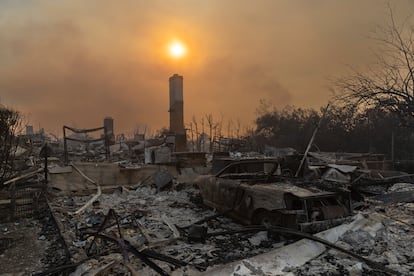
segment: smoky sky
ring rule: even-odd
[[[182,0],[128,1],[82,0],[66,1],[35,1],[1,0],[0,8],[0,102],[24,112],[28,123],[39,126],[59,135],[64,124],[84,128],[100,126],[105,115],[115,118],[115,131],[128,133],[138,126],[148,125],[153,130],[168,125],[168,79],[174,72],[184,76],[184,89],[185,121],[190,122],[192,117],[200,118],[208,113],[226,120],[240,120],[243,125],[252,125],[260,99],[265,99],[280,107],[291,105],[316,108],[326,105],[330,96],[329,78],[346,74],[346,64],[363,67],[371,61],[370,53],[375,43],[367,37],[379,25],[386,23],[388,15],[387,3],[394,8],[397,19],[403,20],[414,11],[414,2],[409,0],[382,1],[372,0],[336,0],[256,1],[216,0],[202,1]],[[163,48],[173,36],[187,44],[189,53],[182,61],[171,61]]]

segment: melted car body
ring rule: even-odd
[[[317,232],[339,224],[351,214],[349,194],[323,191],[310,186],[293,184],[284,177],[281,169],[283,160],[277,159],[266,159],[262,160],[252,160],[238,161],[228,165],[215,175],[202,176],[197,182],[204,204],[226,214],[244,224],[269,224],[297,229],[308,232]]]

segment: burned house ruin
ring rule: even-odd
[[[187,141],[183,110],[183,77],[176,74],[169,79],[170,105],[170,128],[166,136],[151,138],[136,134],[133,139],[114,134],[114,118],[106,117],[102,127],[81,129],[63,126],[63,139],[52,142],[49,138],[31,143],[23,142],[34,137],[31,128],[16,147],[14,172],[11,176],[0,184],[0,262],[3,273],[26,275],[289,275],[409,275],[414,273],[414,256],[411,248],[414,244],[413,218],[414,186],[413,174],[395,170],[393,162],[378,154],[299,151],[289,148],[266,147],[265,152],[255,152],[248,148],[246,141],[221,138],[222,143],[210,153],[187,151]],[[235,149],[235,144],[248,149],[240,152],[222,150]],[[96,137],[87,135],[92,132],[100,132]]]

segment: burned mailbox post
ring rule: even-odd
[[[46,142],[41,149],[39,155],[44,158],[44,171],[45,183],[45,187],[47,186],[48,182],[48,157],[52,154],[52,150]]]

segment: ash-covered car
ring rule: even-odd
[[[352,214],[351,202],[349,193],[338,193],[323,191],[306,184],[292,184],[288,177],[283,177],[283,162],[279,159],[257,159],[232,162],[215,175],[208,175],[200,177],[196,182],[199,188],[204,204],[221,212],[244,224],[268,224],[296,229],[307,232],[317,232],[332,227],[341,223]]]

